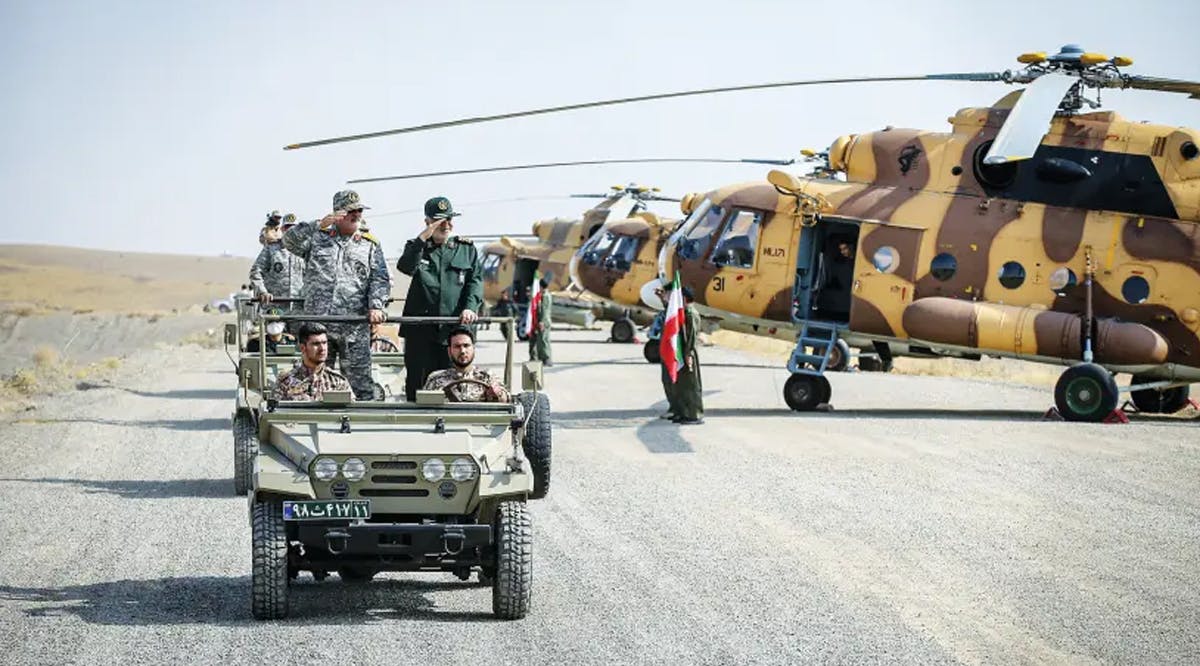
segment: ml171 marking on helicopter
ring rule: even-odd
[[[889,80],[954,80],[1029,84],[989,107],[962,109],[952,118],[950,133],[892,129],[840,137],[830,147],[828,170],[838,177],[800,177],[774,170],[766,182],[724,187],[692,200],[688,220],[665,242],[658,266],[664,277],[677,269],[710,311],[758,321],[791,323],[800,329],[783,398],[794,410],[810,410],[830,399],[831,388],[823,373],[833,344],[845,337],[887,350],[894,344],[953,354],[987,354],[1067,365],[1055,388],[1055,406],[1070,421],[1101,421],[1116,408],[1120,393],[1112,373],[1131,373],[1133,402],[1150,411],[1173,411],[1186,404],[1188,384],[1200,379],[1200,131],[1130,122],[1113,112],[1082,112],[1084,107],[1099,108],[1098,91],[1126,88],[1184,93],[1200,100],[1200,82],[1125,74],[1129,58],[1110,58],[1069,45],[1053,55],[1029,52],[1018,59],[1026,67],[1014,72],[837,79],[835,83]],[[435,124],[440,127],[667,97],[829,83],[825,80],[762,84],[603,101]],[[783,256],[762,254],[766,247],[785,249]]]

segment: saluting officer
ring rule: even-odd
[[[383,252],[375,238],[360,231],[359,222],[365,207],[355,191],[338,191],[333,198],[333,213],[318,221],[298,223],[284,235],[283,244],[290,252],[305,259],[304,288],[304,313],[320,315],[367,315],[371,323],[382,323],[386,317],[384,309],[390,297],[390,280]],[[368,324],[364,323],[331,323],[327,327],[331,342],[335,341],[339,352],[341,368],[348,378],[357,400],[371,400],[376,397],[371,372],[370,334]]]
[[[454,217],[458,215],[447,198],[438,196],[430,199],[424,205],[425,228],[417,237],[407,241],[396,268],[412,278],[402,316],[457,316],[462,325],[475,323],[483,301],[482,265],[479,251],[469,239],[451,235]],[[411,402],[432,371],[450,368],[447,336],[453,325],[419,325],[406,323],[401,326],[400,335],[405,339],[404,354],[406,373],[406,399]]]

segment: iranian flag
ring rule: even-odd
[[[532,335],[537,325],[538,317],[537,313],[539,308],[542,294],[540,287],[540,272],[535,272],[532,285],[530,301],[523,324],[523,333],[527,337]]]
[[[660,357],[673,384],[676,382],[678,373],[684,366],[683,349],[683,339],[685,320],[685,313],[682,290],[680,283],[678,270],[676,271],[666,308],[662,331],[660,339]]]

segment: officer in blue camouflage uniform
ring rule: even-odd
[[[390,282],[387,265],[377,240],[358,229],[364,208],[356,191],[343,190],[333,196],[333,213],[318,221],[298,223],[284,235],[283,244],[288,251],[305,260],[303,299],[305,313],[320,315],[367,315],[371,324],[385,321],[385,307],[390,297]],[[341,368],[349,379],[356,398],[360,400],[376,399],[372,377],[369,324],[364,324],[336,323],[328,325],[329,337],[335,341]]]
[[[282,242],[282,233],[286,233],[294,224],[294,216],[290,214],[281,220],[278,210],[268,215],[264,236],[264,244],[249,273],[250,282],[255,296],[265,303],[277,298],[301,298],[303,287],[304,260],[285,249]]]
[[[464,326],[474,323],[483,304],[483,274],[480,253],[469,239],[453,236],[453,217],[458,216],[447,197],[433,197],[424,206],[425,228],[417,237],[407,241],[396,269],[412,277],[403,311],[403,316],[455,316]],[[450,368],[447,336],[453,325],[403,324],[399,334],[405,339],[406,399],[411,403],[431,372]]]

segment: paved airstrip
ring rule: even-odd
[[[717,348],[701,349],[708,423],[684,429],[656,419],[664,407],[657,368],[642,361],[640,346],[605,344],[603,332],[555,331],[555,366],[546,373],[554,411],[554,472],[550,497],[535,503],[535,582],[532,613],[517,623],[490,618],[490,589],[439,574],[385,574],[364,587],[302,577],[293,591],[291,619],[256,623],[249,613],[250,536],[244,499],[232,496],[230,418],[234,377],[221,350],[148,350],[130,359],[114,385],[59,397],[0,426],[0,651],[5,663],[467,663],[474,664],[907,662],[911,663],[1052,662],[1197,663],[1200,654],[1200,423],[1174,418],[1137,418],[1129,425],[1082,425],[1040,421],[1053,398],[1041,389],[957,379],[869,374],[834,375],[834,412],[798,416],[785,408],[780,392],[787,372],[762,358]],[[484,335],[484,355],[495,362],[500,347],[495,330]]]

